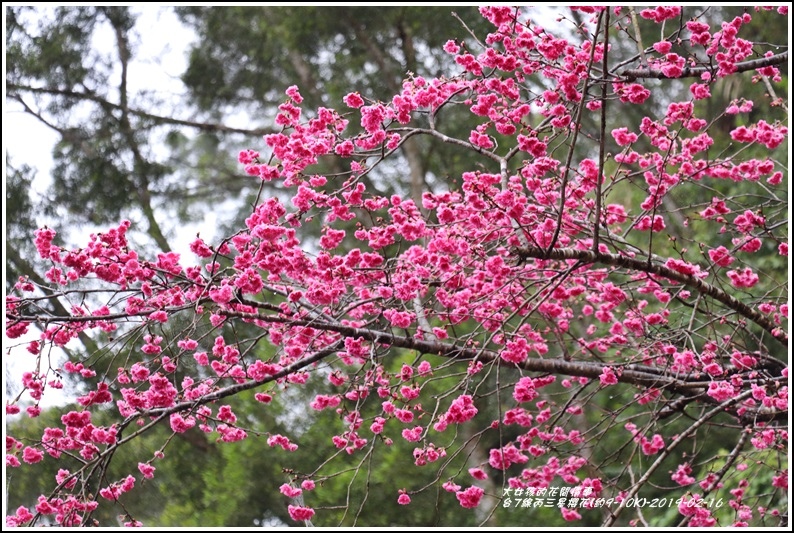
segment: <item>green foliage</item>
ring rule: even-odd
[[[407,70],[419,75],[435,75],[451,62],[440,47],[448,39],[469,37],[461,26],[450,14],[450,8],[428,7],[288,7],[258,6],[227,8],[186,7],[176,9],[182,20],[205,37],[195,44],[183,80],[193,93],[200,107],[206,110],[250,104],[261,106],[282,99],[284,90],[293,83],[300,86],[309,108],[324,105],[336,105],[346,93],[354,91],[373,99],[389,98],[398,87]],[[459,9],[458,13],[474,31],[486,28],[486,24],[473,7]]]

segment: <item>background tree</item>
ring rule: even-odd
[[[314,392],[326,376],[333,388],[312,400],[313,409],[336,408],[343,430],[331,441],[340,457],[361,457],[348,471],[332,458],[318,470],[288,470],[293,487],[281,491],[297,498],[317,482],[316,508],[337,497],[335,479],[352,488],[366,464],[389,462],[379,452],[392,449],[387,425],[403,444],[421,441],[412,459],[430,463],[437,482],[403,488],[398,499],[417,508],[433,487],[438,495],[426,509],[446,524],[444,474],[461,505],[480,509],[479,521],[510,516],[494,487],[546,488],[554,477],[617,499],[584,516],[589,523],[614,523],[641,489],[646,498],[667,493],[664,483],[690,486],[693,466],[701,468],[703,497],[730,478],[741,485],[739,458],[756,457],[751,473],[775,486],[771,497],[752,490],[732,494],[733,521],[768,520],[746,505],[767,497],[774,508],[788,469],[780,453],[757,452],[775,446],[788,389],[781,386],[788,337],[778,326],[788,313],[780,261],[758,266],[761,248],[787,254],[785,196],[772,190],[782,179],[774,161],[751,154],[753,144],[777,149],[788,131],[760,118],[730,132],[733,142],[750,144],[709,157],[710,129],[723,115],[704,121],[692,102],[709,100],[709,90],[737,70],[777,79],[786,54],[753,61],[746,42],[732,35],[752,20],[749,15],[727,21],[716,35],[697,23],[705,14],[694,10],[689,24],[682,11],[659,9],[638,14],[672,29],[670,40],[681,39],[684,55],[673,54],[667,38],[628,60],[605,48],[610,31],[640,39],[636,11],[571,16],[582,36],[566,43],[508,8],[482,11],[497,29],[476,58],[451,40],[444,47],[470,75],[432,80],[411,76],[386,106],[351,92],[344,102],[360,112],[361,129],[340,137],[346,119],[325,109],[300,122],[301,95],[293,87],[277,121],[286,133],[265,136],[273,156],[244,151],[239,160],[265,183],[278,176],[291,191],[283,202],[259,193],[245,231],[210,247],[198,239],[192,250],[216,264],[207,274],[177,266],[175,255],[164,254],[140,271],[124,236],[127,224],[64,260],[78,278],[89,272],[119,284],[127,321],[106,352],[91,351],[91,367],[140,359],[131,346],[150,356],[118,374],[102,373],[81,404],[106,403],[108,388],[139,382],[140,394],[128,388],[120,411],[128,417],[108,432],[124,430],[136,419],[169,417],[176,436],[195,422],[224,441],[269,434],[268,444],[293,448],[269,423],[260,429],[231,398],[243,389],[256,388],[260,403],[297,398],[309,364],[319,377],[308,382]],[[400,147],[427,136],[481,162],[459,175],[463,186],[390,200],[371,181]],[[623,128],[607,126],[606,106],[630,109],[647,101],[646,79],[687,79],[703,77],[689,88],[692,95]],[[111,481],[108,457],[125,441],[104,432],[84,443],[81,493]],[[49,317],[46,339],[60,345],[93,323],[111,331],[101,306],[89,320],[41,308]],[[685,248],[682,243],[715,224],[723,224],[733,247]],[[12,338],[34,323],[36,298],[9,305]],[[320,515],[344,523],[348,515],[365,520],[366,501],[372,497],[367,477],[359,510],[348,496],[340,518],[331,508]],[[768,175],[763,196],[749,188],[727,197],[708,182],[726,178],[752,185]],[[673,193],[708,188],[721,195],[703,205],[666,202]],[[476,126],[461,136],[441,118],[469,110]],[[710,510],[681,504],[679,511],[694,524],[714,523]],[[313,219],[325,223],[319,242],[291,233]],[[41,232],[36,246],[44,259],[58,261],[49,245],[50,232]],[[464,490],[453,483],[472,462],[481,465],[468,473],[477,483]],[[736,444],[729,452],[713,449],[706,433]],[[314,510],[294,504],[288,511],[293,520],[309,517]],[[735,255],[753,268],[723,272]],[[681,461],[671,479],[659,466],[672,458]],[[559,520],[582,518],[575,504],[557,515]],[[677,456],[683,437],[698,437],[686,455]],[[747,113],[753,106],[737,101],[724,114]],[[524,468],[528,455],[547,460],[544,468]],[[627,405],[628,384],[640,388],[637,405]],[[42,375],[32,374],[24,384],[36,395]],[[74,413],[64,421],[69,433],[85,419]],[[38,462],[35,446],[19,451],[27,462]],[[123,485],[105,487],[103,495],[114,501]],[[582,157],[580,149],[589,141],[599,156]],[[728,454],[717,471],[706,465],[721,454]],[[125,28],[125,17],[107,12],[117,28]],[[661,420],[672,434],[652,434]],[[734,291],[758,286],[762,292],[741,295]],[[99,265],[83,262],[94,249]],[[122,345],[124,356],[103,358]],[[344,220],[352,217],[360,224],[355,232]],[[93,504],[69,499],[58,506]],[[526,80],[543,79],[544,92]],[[47,280],[57,283],[60,272],[52,269]],[[556,383],[551,373],[575,378]],[[453,425],[457,439],[443,440]],[[364,419],[373,435],[362,437]]]

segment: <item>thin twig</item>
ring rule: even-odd
[[[478,44],[483,48],[487,48],[477,36],[459,16],[456,12],[452,11],[451,15],[460,22],[460,23]]]
[[[607,84],[605,80],[602,83],[600,128],[599,151],[599,161],[598,170],[596,178],[596,195],[595,218],[593,234],[593,251],[597,253],[599,250],[599,230],[601,222],[602,196],[602,181],[604,177],[606,133]],[[609,9],[605,9],[604,39],[603,42],[603,66],[602,66],[604,77],[608,71],[609,29]],[[631,9],[631,14],[635,16],[633,7]]]
[[[741,433],[738,441],[729,455],[724,465],[716,474],[714,479],[709,487],[704,492],[700,497],[704,498],[715,489],[719,486],[724,476],[738,459],[739,455],[750,436],[749,427],[746,427]],[[684,517],[677,527],[686,527],[693,515],[689,515]]]
[[[602,25],[604,13],[604,9],[599,15],[598,21],[592,44],[582,92],[582,96],[577,111],[577,115],[573,125],[573,135],[567,156],[564,172],[560,189],[560,201],[558,211],[556,228],[550,243],[547,249],[550,252],[556,244],[561,230],[566,197],[566,190],[570,168],[581,124],[581,119],[587,96],[587,91],[589,86],[590,74],[594,60],[596,45],[596,39]]]
[[[677,446],[691,435],[695,433],[695,431],[712,418],[723,412],[729,407],[750,397],[752,393],[751,389],[740,394],[721,403],[706,413],[680,434],[667,446],[663,449],[657,458],[640,479],[628,492],[618,508],[604,521],[602,527],[611,527],[626,507],[626,503],[636,496],[639,491]]]

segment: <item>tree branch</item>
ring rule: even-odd
[[[14,266],[16,271],[25,276],[34,283],[48,298],[52,306],[53,312],[65,319],[69,318],[71,314],[64,306],[55,293],[49,288],[47,283],[37,272],[33,265],[21,257],[17,249],[13,246],[11,242],[7,241],[5,247],[7,261]],[[83,331],[79,331],[78,338],[85,348],[88,354],[99,353],[99,348],[92,338]]]
[[[726,400],[706,413],[688,428],[677,436],[669,445],[664,448],[654,462],[643,475],[640,480],[636,483],[621,502],[619,507],[605,520],[603,527],[611,527],[626,507],[626,503],[637,494],[642,486],[649,480],[652,475],[670,455],[677,446],[695,432],[699,427],[731,406],[752,396],[752,390],[748,390],[732,398]]]
[[[736,64],[737,72],[744,72],[764,67],[783,64],[788,61],[788,51],[783,53],[767,57],[741,62]],[[641,78],[672,79],[659,69],[642,67],[640,68],[624,70],[618,74],[622,78],[622,81],[633,81]],[[678,78],[699,77],[705,73],[709,73],[715,70],[713,67],[690,67],[686,66]]]
[[[213,132],[236,133],[254,136],[260,136],[275,132],[272,128],[245,129],[226,126],[219,124],[207,123],[174,118],[157,115],[133,108],[125,108],[128,114],[153,121],[160,125],[167,124],[184,126],[207,132]],[[123,106],[109,101],[95,94],[55,88],[37,87],[8,83],[6,87],[8,92],[16,91],[67,97],[82,100],[92,101],[115,110],[124,110]]]
[[[431,354],[453,359],[479,361],[529,371],[597,379],[602,374],[605,364],[599,361],[569,361],[562,359],[527,358],[524,362],[517,364],[504,361],[497,352],[485,349],[465,348],[435,340],[420,340],[411,335],[396,335],[387,331],[353,327],[337,322],[331,322],[321,319],[302,320],[278,315],[270,315],[222,309],[217,311],[219,315],[242,319],[309,327],[320,330],[336,332],[345,337],[363,339],[371,342],[418,351],[423,354]],[[694,392],[705,392],[711,381],[697,381],[690,375],[672,372],[666,369],[642,365],[627,364],[614,366],[619,369],[615,373],[619,382],[635,385],[662,389],[679,394],[691,396]],[[764,382],[786,380],[781,377],[745,380],[745,384],[752,382]],[[310,357],[313,363],[317,361],[316,354]],[[715,403],[709,396],[703,399]],[[287,375],[280,371],[278,376]]]
[[[607,83],[602,82],[601,87],[601,103],[599,145],[599,154],[598,173],[596,179],[596,189],[595,222],[593,226],[593,244],[592,248],[594,252],[598,252],[599,248],[599,229],[601,224],[602,198],[602,183],[606,156],[605,152],[606,138],[606,127],[607,119],[606,115],[607,101]],[[608,72],[609,42],[610,12],[607,8],[603,13],[605,17],[604,27],[603,50],[602,69],[604,73]],[[636,15],[633,7],[629,9],[636,20]],[[637,30],[639,39],[639,28]]]
[[[721,469],[715,474],[715,478],[707,489],[706,488],[701,496],[703,498],[722,485],[722,480],[738,459],[740,454],[751,434],[751,426],[747,426],[741,433],[738,441],[730,453]],[[683,518],[677,527],[686,527],[692,518],[692,514]]]
[[[568,248],[560,248],[552,250],[546,250],[536,247],[521,247],[514,249],[515,254],[522,259],[534,258],[539,259],[576,260],[586,263],[600,263],[605,265],[614,266],[661,276],[673,281],[677,281],[719,301],[746,318],[754,322],[768,332],[780,343],[788,348],[788,334],[764,315],[716,287],[696,277],[678,272],[665,266],[633,258],[605,253],[598,253],[591,250],[579,250]]]
[[[562,180],[560,187],[560,198],[555,229],[550,243],[547,249],[552,250],[556,244],[561,230],[566,199],[566,189],[570,172],[571,165],[579,133],[581,129],[583,110],[586,104],[588,87],[589,89],[590,73],[594,64],[595,51],[597,47],[597,38],[602,26],[604,18],[604,10],[599,15],[596,29],[593,38],[586,72],[587,74],[584,79],[581,99],[577,108],[577,113],[571,128],[573,135],[571,142],[568,149]]]

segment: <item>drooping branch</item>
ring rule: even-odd
[[[265,384],[277,381],[314,364],[321,361],[339,351],[342,347],[342,343],[335,343],[330,346],[318,351],[287,366],[278,372],[261,380],[252,380],[221,388],[201,397],[200,400],[180,402],[166,408],[157,408],[133,415],[127,418],[121,426],[124,427],[134,420],[142,416],[161,416],[192,409],[198,406],[233,396],[247,390],[251,390],[260,387]]]
[[[560,248],[552,250],[546,250],[536,247],[516,247],[513,252],[520,258],[525,259],[533,258],[540,259],[576,260],[586,263],[600,263],[605,265],[614,266],[661,276],[670,280],[679,282],[717,300],[758,325],[768,332],[779,342],[788,347],[788,334],[762,314],[754,309],[718,288],[694,276],[682,273],[665,266],[638,259],[606,253],[595,252],[591,250],[580,250],[569,248]]]
[[[303,318],[284,316],[279,307],[264,304],[257,307],[277,314],[257,313],[227,309],[216,310],[217,314],[230,318],[300,327],[309,327],[320,330],[337,333],[346,338],[360,338],[373,343],[413,350],[423,354],[430,354],[452,359],[493,363],[528,371],[598,379],[604,368],[604,362],[575,361],[553,358],[528,358],[518,365],[501,360],[499,353],[492,350],[468,348],[436,340],[422,340],[410,335],[396,334],[390,331],[350,326],[327,317]],[[611,365],[620,370],[616,373],[618,381],[638,386],[657,388],[684,395],[688,399],[705,391],[711,381],[687,374],[675,373],[664,369],[628,363],[630,364]],[[26,321],[67,322],[71,321],[80,323],[121,318],[125,314],[94,316],[54,317],[46,319],[31,316],[6,314],[9,320]],[[340,348],[334,344],[333,348],[326,348],[287,367],[258,385],[286,376],[335,353]],[[246,383],[220,389],[208,397],[213,401],[257,386]],[[191,308],[191,305],[168,309],[171,313]],[[142,312],[135,316],[146,316],[149,312]]]
[[[424,341],[411,336],[395,335],[391,333],[327,322],[292,320],[280,316],[230,311],[220,311],[223,316],[297,325],[310,325],[314,328],[338,332],[344,337],[361,338],[377,343],[414,350],[424,353],[465,360],[491,362],[508,366],[516,366],[500,359],[498,354],[489,350],[475,350],[437,341]],[[194,401],[180,402],[168,407],[145,410],[130,416],[118,426],[121,430],[137,419],[156,417],[158,421],[170,414],[192,410],[201,405],[218,401],[246,390],[251,390],[279,380],[322,361],[338,352],[344,345],[342,341],[337,341],[303,358],[260,380],[252,380],[220,388]],[[709,382],[687,382],[686,377],[667,373],[655,373],[653,368],[636,365],[625,365],[617,376],[620,382],[659,388],[672,392],[691,394],[693,388],[705,390]],[[524,370],[554,374],[585,377],[593,379],[597,378],[603,370],[603,364],[595,362],[574,362],[557,359],[529,358],[519,366]],[[749,396],[750,390],[742,395],[720,404],[699,420],[700,424],[732,406]],[[118,441],[117,447],[135,438],[144,428],[140,428],[134,435],[128,435]],[[783,378],[772,378],[764,380],[782,383]],[[763,413],[772,418],[784,413]],[[668,447],[667,454],[676,446],[677,441]],[[699,423],[689,428],[694,432]],[[710,397],[704,396],[704,401],[712,401]],[[146,429],[156,425],[150,422]],[[618,510],[613,518],[617,518]]]
[[[736,63],[737,72],[744,72],[770,66],[785,64],[788,60],[788,51],[783,53],[767,57]],[[661,69],[641,67],[642,68],[628,69],[617,74],[625,81],[633,81],[637,79],[649,78],[662,79],[671,79],[671,77],[664,73]],[[705,66],[693,67],[686,66],[678,78],[684,78],[699,77],[703,74],[712,72],[714,68]]]

